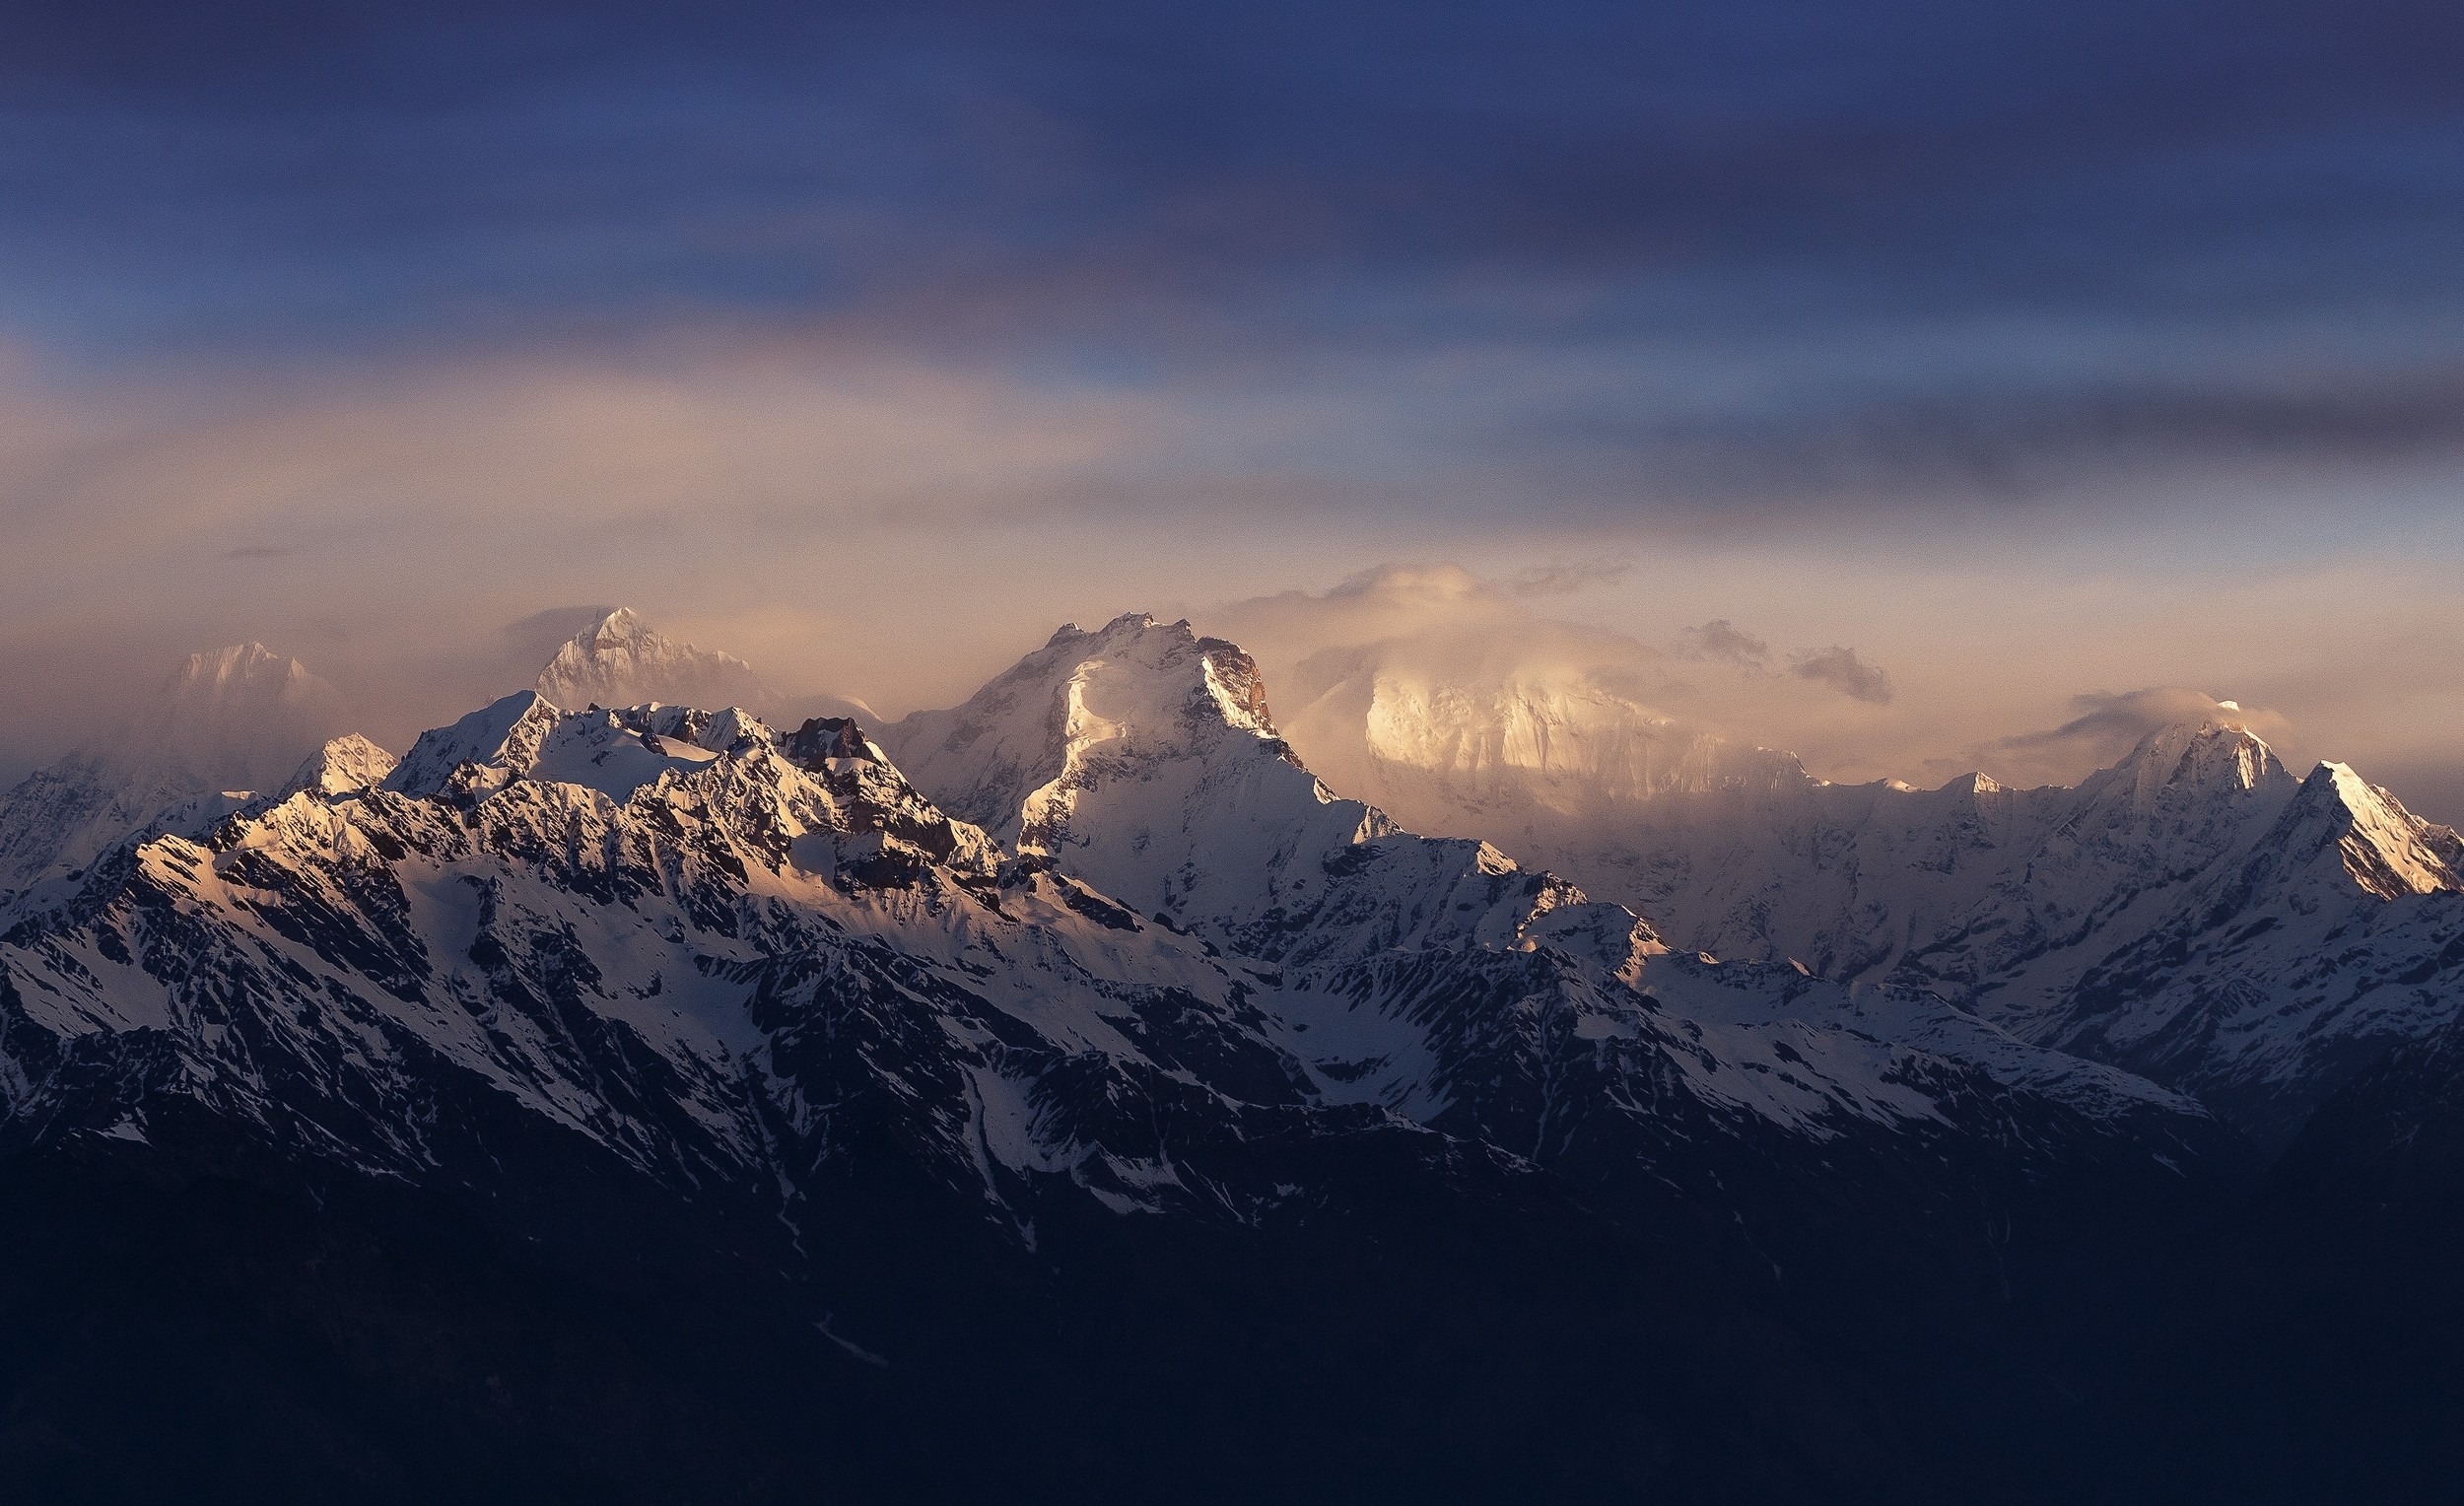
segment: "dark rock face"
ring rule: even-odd
[[[2216,1462],[2223,1485],[2246,1500],[2294,1502],[2330,1497],[2444,1501],[2464,1490],[2464,1310],[2455,1272],[2464,1267],[2464,1033],[2454,1029],[2384,1052],[2328,1100],[2269,1170],[2259,1192],[2200,1246],[2187,1311],[2195,1315],[2178,1363],[2178,1400],[2169,1411]],[[2302,1416],[2298,1429],[2270,1428],[2265,1417]]]

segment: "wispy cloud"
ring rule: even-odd
[[[1570,563],[1553,563],[1526,568],[1515,575],[1508,583],[1514,595],[1528,598],[1569,595],[1624,580],[1633,573],[1634,565],[1627,561],[1598,561]]]
[[[1682,651],[1686,657],[1714,661],[1756,670],[1766,667],[1770,660],[1770,646],[1766,641],[1737,627],[1726,619],[1715,619],[1700,625],[1687,627],[1682,634]]]
[[[1853,699],[1879,706],[1888,705],[1896,694],[1890,677],[1882,667],[1865,662],[1853,648],[1834,646],[1825,649],[1801,650],[1791,656],[1789,671],[1797,677],[1825,685]]]

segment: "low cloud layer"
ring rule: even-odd
[[[554,603],[628,603],[676,636],[740,654],[785,692],[836,691],[895,714],[959,700],[1065,620],[1100,621],[1127,609],[1191,616],[1261,652],[1279,708],[1301,662],[1328,647],[1407,639],[1466,663],[1517,662],[1613,679],[1624,695],[1726,737],[1793,749],[1825,778],[1939,780],[1972,749],[2088,715],[2069,700],[2094,685],[2198,684],[2287,717],[2291,759],[2337,756],[2449,791],[2464,717],[2451,575],[2464,541],[2451,519],[2356,539],[2357,513],[2323,493],[2294,519],[2241,511],[2231,531],[2153,513],[2129,530],[2063,533],[2021,513],[1958,529],[1685,531],[1647,512],[1571,528],[1538,517],[1504,528],[1442,491],[1395,505],[1335,412],[1206,407],[1167,392],[933,366],[838,339],[781,337],[605,358],[460,361],[327,380],[71,379],[33,358],[0,360],[0,663],[20,714],[0,733],[0,775],[21,772],[101,728],[186,652],[255,639],[301,657],[350,699],[359,727],[389,747],[523,683],[561,633]],[[2088,740],[1994,752],[2018,779],[2079,777]],[[1340,486],[1268,463],[1294,435],[1355,469]]]

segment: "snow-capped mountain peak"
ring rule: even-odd
[[[555,705],[538,692],[526,691],[510,695],[465,716],[450,724],[424,732],[383,783],[388,789],[422,797],[442,791],[464,765],[505,768],[515,776],[528,770],[560,715]]]
[[[1504,635],[1427,645],[1406,639],[1326,650],[1301,661],[1278,691],[1284,704],[1283,732],[1332,786],[1381,806],[1412,829],[1488,836],[1514,846],[1527,823],[1714,796],[1721,802],[1750,805],[1794,799],[1817,783],[1795,756],[1725,736],[1672,716],[1644,698],[1647,683],[1623,663],[1595,661],[1589,645],[1519,645]]]
[[[272,787],[293,771],[304,753],[344,730],[346,712],[341,694],[296,659],[252,642],[189,655],[173,669],[134,726],[109,753],[134,769],[179,775],[199,788],[256,789]]]
[[[1276,908],[1280,873],[1314,868],[1326,854],[1394,830],[1382,813],[1328,792],[1274,731],[1258,667],[1236,645],[1196,635],[1186,621],[1162,625],[1146,614],[1127,614],[1092,633],[1067,626],[957,709],[919,713],[883,730],[884,745],[928,797],[1022,852],[1044,855],[1069,873],[1147,912],[1196,912],[1247,921]]]
[[[772,699],[748,662],[733,655],[674,640],[654,630],[633,608],[617,607],[561,646],[535,681],[535,690],[558,708],[577,711],[590,706],[631,706],[654,702],[703,706],[761,705]]]
[[[2149,734],[2111,772],[2130,787],[2132,807],[2145,813],[2168,802],[2199,799],[2215,793],[2288,792],[2295,781],[2270,747],[2244,726],[2212,720],[2164,727]]]
[[[2347,764],[2322,761],[2302,783],[2277,834],[2277,844],[2290,854],[2335,846],[2346,873],[2360,888],[2386,901],[2402,896],[2464,891],[2464,842],[2453,829],[2414,817],[2388,790],[2368,784]]]
[[[383,761],[348,744],[329,747],[288,796],[154,842],[0,955],[34,1027],[88,1036],[187,1027],[188,953],[152,939],[168,924],[210,939],[238,1002],[298,1050],[293,1080],[364,1107],[429,1053],[649,1170],[701,1164],[750,1186],[777,1185],[775,1130],[815,1134],[794,1165],[817,1165],[851,1094],[897,1118],[900,1137],[1001,1207],[1026,1175],[1064,1177],[1116,1211],[1164,1207],[1193,1132],[1238,1146],[1257,1112],[1429,1130],[1555,1159],[1584,1137],[1618,1177],[1700,1135],[1788,1161],[1808,1141],[1972,1133],[1969,1098],[2007,1093],[2096,1139],[2157,1124],[2156,1155],[2207,1134],[2198,1108],[2150,1085],[2032,1047],[1919,994],[1856,994],[1799,972],[1672,956],[1638,918],[1474,840],[1419,838],[1319,785],[1276,738],[1255,668],[1236,647],[1139,616],[1057,637],[968,703],[889,729],[921,750],[915,785],[853,722],[814,720],[783,736],[745,713],[654,704],[568,713],[525,691],[426,733],[376,789],[357,785]],[[380,1116],[355,1131],[367,1164],[416,1173],[436,1151]],[[227,1086],[252,1124],[280,1120],[252,1058]],[[1016,839],[1012,852],[933,801],[942,789],[992,813]],[[203,1023],[198,1057],[260,1036]]]
[[[359,733],[350,733],[330,740],[307,760],[279,792],[284,795],[306,790],[327,796],[339,796],[380,786],[399,763],[393,755]]]
[[[2263,1142],[2281,1139],[2369,1053],[2452,1018],[2464,952],[2450,944],[2463,924],[2464,842],[2337,764],[2297,777],[2232,708],[2151,731],[2119,761],[2069,787],[2013,788],[1974,775],[1932,788],[1825,784],[1787,761],[1756,770],[1737,747],[1688,748],[1678,728],[1588,674],[1429,665],[1375,648],[1312,660],[1290,729],[1314,766],[1340,787],[1366,792],[1415,830],[1493,839],[1517,856],[1647,914],[1674,947],[1729,958],[1799,962],[1831,979],[1918,987],[1963,1002],[2028,1040],[2088,1054],[2208,1097]]]
[[[225,698],[237,687],[261,688],[270,685],[289,687],[303,686],[315,679],[297,659],[280,654],[254,640],[213,650],[191,653],[170,673],[165,683],[167,696],[193,701]]]
[[[1165,625],[1139,612],[1123,615],[1093,633],[1068,625],[957,709],[918,713],[884,730],[885,743],[906,769],[950,808],[1007,841],[1048,846],[1088,772],[1109,761],[1185,755],[1215,747],[1241,756],[1261,751],[1297,769],[1297,762],[1274,730],[1258,670],[1250,657],[1228,642],[1198,638],[1186,621]]]
[[[2002,1270],[2018,1189],[2077,1187],[2047,1208],[2098,1207],[2100,1196],[2172,1199],[2230,1145],[2203,1108],[2147,1081],[2021,1041],[1935,997],[1670,953],[1638,919],[1475,840],[1419,838],[1330,792],[1282,747],[1255,668],[1235,647],[1138,616],[1057,638],[963,707],[883,731],[817,718],[783,735],[743,712],[655,704],[565,711],[526,691],[424,734],[398,768],[351,738],[327,745],[287,794],[123,850],[66,903],[0,929],[0,1129],[21,1143],[154,1135],[153,1144],[259,1146],[328,1189],[355,1178],[504,1210],[515,1232],[596,1208],[574,1251],[604,1272],[603,1245],[672,1198],[693,1246],[787,1275],[882,1241],[890,1263],[952,1249],[955,1272],[1071,1268],[1122,1237],[1231,1234],[1241,1260],[1321,1227],[1390,1245],[1378,1212],[1407,1194],[1395,1245],[1460,1258],[1412,1209],[1422,1187],[1483,1228],[1566,1208],[1643,1237],[1588,1247],[1608,1256],[1712,1227],[1771,1294],[1883,1232],[1872,1269],[1936,1268],[1899,1230],[1957,1230],[1963,1269]],[[882,754],[895,741],[1017,837],[1010,851],[942,810]],[[866,1272],[820,1265],[764,1302],[805,1293],[825,1321]],[[865,1361],[942,1374],[901,1341]],[[925,1263],[932,1312],[954,1282]]]

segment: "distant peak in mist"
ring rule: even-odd
[[[593,705],[620,707],[654,702],[711,707],[753,706],[776,700],[746,661],[731,654],[671,639],[655,631],[632,608],[619,606],[609,609],[558,648],[533,684],[539,694],[563,709],[578,710]]]
[[[156,696],[136,714],[135,722],[107,751],[116,761],[156,766],[206,788],[251,788],[266,787],[294,771],[305,754],[346,729],[347,710],[342,694],[297,659],[253,641],[189,654],[171,669]]]

